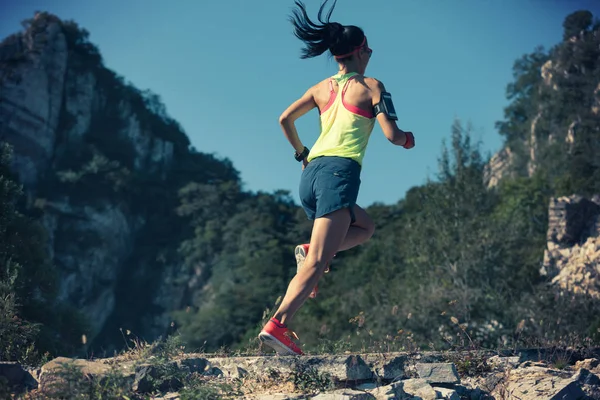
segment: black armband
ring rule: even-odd
[[[296,161],[300,162],[305,159],[308,155],[309,153],[309,149],[306,147],[304,147],[303,151],[299,155],[296,151],[294,154],[294,159],[295,157]]]
[[[396,121],[398,118],[392,101],[392,97],[390,93],[386,92],[382,92],[380,100],[374,107],[374,115],[376,116],[380,113],[384,113],[388,119]]]

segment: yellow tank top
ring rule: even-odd
[[[359,74],[354,72],[343,75],[337,74],[330,78],[337,80],[339,89],[337,95],[333,89],[332,81],[330,79],[330,99],[328,103],[320,112],[320,126],[321,132],[319,137],[311,149],[307,159],[308,163],[316,157],[327,156],[334,156],[355,159],[362,167],[362,163],[370,136],[374,127],[375,120],[372,110],[364,110],[352,105],[346,104],[344,100],[344,95],[349,82]]]

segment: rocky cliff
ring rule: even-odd
[[[595,155],[599,148],[594,137],[600,134],[600,39],[600,22],[588,11],[578,11],[566,17],[563,26],[563,41],[547,51],[540,47],[518,59],[513,66],[515,81],[507,86],[507,98],[512,102],[505,110],[505,120],[497,122],[497,129],[505,139],[505,145],[491,158],[486,171],[486,181],[489,187],[496,187],[502,178],[521,176],[531,177],[537,172],[547,173],[549,177],[560,179],[560,173],[587,173],[586,169],[596,169]],[[564,195],[582,191],[585,187],[592,190],[588,194],[599,190],[594,184],[598,177],[588,177],[584,175],[582,181],[563,185]],[[573,162],[578,157],[581,163]]]
[[[511,103],[505,110],[505,119],[497,124],[499,131],[505,138],[505,146],[493,156],[486,167],[485,180],[489,188],[498,187],[502,181],[519,176],[531,178],[536,177],[547,182],[547,189],[554,194],[549,203],[547,244],[540,273],[561,293],[589,296],[596,299],[600,298],[600,182],[598,159],[600,130],[600,22],[588,11],[577,11],[567,16],[563,23],[563,41],[547,51],[540,47],[516,61],[513,68],[515,80],[507,86],[507,96]]]
[[[591,200],[578,196],[571,196],[551,200],[549,215],[548,244],[544,257],[541,273],[551,278],[551,284],[557,287],[561,291],[587,295],[600,300],[600,196],[594,196]]]
[[[176,122],[168,117],[157,95],[137,90],[104,66],[97,49],[87,39],[87,32],[72,22],[64,22],[47,13],[37,13],[33,19],[26,21],[24,30],[5,39],[0,45],[0,139],[14,146],[13,168],[25,190],[29,207],[36,207],[49,236],[48,249],[51,259],[60,271],[60,299],[74,305],[85,314],[90,324],[87,340],[92,343],[100,331],[109,327],[113,335],[120,327],[142,332],[149,340],[163,333],[171,321],[167,313],[181,306],[188,276],[176,255],[170,258],[174,244],[165,244],[163,235],[176,237],[184,228],[174,213],[177,190],[184,174],[194,174],[199,182],[217,173],[235,179],[237,173],[226,164],[189,149],[189,141]]]

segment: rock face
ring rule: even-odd
[[[497,186],[501,179],[507,177],[510,172],[511,165],[513,161],[513,154],[509,147],[505,147],[500,151],[492,156],[484,171],[484,179],[489,188]]]
[[[544,261],[540,273],[552,278],[552,283],[563,290],[575,293],[586,294],[595,298],[600,298],[600,196],[594,196],[591,200],[578,196],[570,196],[551,200],[549,211],[548,244],[544,254]]]
[[[0,138],[13,146],[13,170],[22,184],[30,205],[37,205],[43,212],[43,221],[49,237],[49,252],[61,275],[60,298],[74,305],[87,316],[92,327],[87,340],[91,341],[103,328],[117,307],[116,289],[127,267],[143,273],[148,266],[130,259],[139,233],[146,226],[147,215],[119,192],[88,193],[81,186],[69,189],[67,184],[85,175],[94,179],[102,173],[103,179],[113,179],[115,187],[126,187],[128,177],[137,172],[159,185],[166,180],[173,165],[176,148],[187,152],[186,136],[180,131],[172,138],[157,135],[156,126],[169,128],[168,122],[158,120],[152,128],[146,120],[153,114],[144,103],[144,98],[103,66],[97,50],[87,41],[84,33],[71,23],[66,23],[46,13],[37,13],[23,32],[8,37],[0,45]],[[161,311],[147,319],[144,334],[151,338],[163,333],[170,321],[165,314],[181,303],[183,289],[160,284],[155,289],[161,296],[150,299],[150,307]],[[92,189],[107,183],[97,179]],[[168,281],[158,276],[156,282]]]
[[[8,72],[4,72],[0,88],[0,116],[2,137],[15,146],[15,169],[22,183],[29,188],[33,188],[37,182],[40,173],[49,167],[57,140],[57,133],[65,89],[68,65],[68,50],[65,37],[59,24],[52,23],[43,25],[35,25],[21,35],[12,36],[3,43],[0,50],[0,60],[12,67]]]
[[[507,88],[508,99],[512,102],[505,110],[505,119],[497,125],[501,134],[506,137],[505,147],[499,150],[490,160],[486,169],[486,183],[491,187],[496,186],[503,177],[519,175],[531,178],[539,169],[564,167],[564,165],[551,165],[550,159],[561,160],[555,153],[557,147],[564,154],[572,154],[578,145],[588,142],[587,135],[596,135],[598,122],[597,117],[600,112],[600,84],[597,73],[599,64],[585,60],[596,60],[600,54],[600,25],[592,24],[588,26],[582,26],[577,35],[564,37],[562,43],[557,44],[551,51],[536,51],[519,60],[514,69],[516,79]],[[573,93],[578,93],[568,100],[563,100]],[[576,81],[577,91],[572,93]],[[571,14],[567,19],[571,17],[580,18]]]
[[[25,31],[7,38],[0,47],[0,60],[3,64],[3,75],[0,84],[0,116],[2,137],[15,147],[15,169],[20,181],[30,190],[34,190],[41,174],[51,167],[56,158],[70,146],[80,144],[94,128],[94,121],[108,112],[108,89],[93,71],[81,69],[83,56],[70,47],[64,24],[56,18],[39,12]],[[134,168],[167,169],[173,155],[173,143],[161,140],[141,126],[138,116],[129,102],[122,101],[117,106],[122,127],[116,132],[106,132],[111,136],[124,138],[134,146]]]

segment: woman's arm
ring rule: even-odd
[[[401,130],[397,125],[395,121],[387,118],[385,114],[381,113],[377,116],[377,120],[380,125],[385,136],[392,144],[408,148],[414,147],[414,138],[411,132]],[[374,106],[381,100],[381,93],[386,91],[385,87],[383,83],[371,77],[373,84],[369,85],[372,93],[372,105]]]
[[[297,119],[310,111],[317,106],[313,95],[314,87],[312,87],[299,99],[297,100],[282,113],[279,119],[279,123],[287,139],[294,148],[298,154],[302,153],[304,146],[300,140],[294,123]]]

